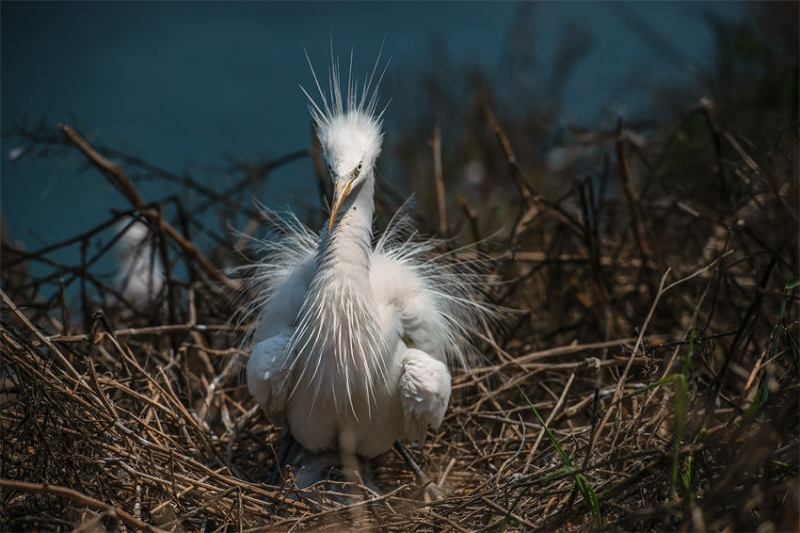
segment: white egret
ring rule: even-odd
[[[155,247],[154,239],[147,224],[139,220],[135,220],[131,217],[125,217],[116,224],[116,231],[123,232],[116,246],[117,266],[115,284],[124,298],[139,309],[145,310],[156,302],[164,287],[166,281],[163,264],[160,255]]]
[[[474,332],[495,314],[485,301],[486,277],[480,273],[480,260],[459,261],[451,254],[439,254],[441,240],[414,240],[410,217],[401,209],[380,238],[373,242],[375,167],[382,146],[382,112],[377,109],[377,93],[383,73],[374,81],[381,54],[361,89],[353,78],[351,52],[346,91],[343,95],[338,62],[332,58],[328,95],[322,89],[310,61],[306,55],[321,100],[317,102],[302,89],[310,101],[309,108],[335,190],[328,221],[317,235],[292,216],[285,220],[266,210],[277,231],[261,244],[264,259],[250,268],[256,294],[249,311],[257,316],[247,342],[252,347],[247,365],[247,386],[271,420],[283,424],[311,458],[299,464],[310,469],[333,466],[332,457],[369,459],[388,451],[397,440],[423,441],[428,426],[436,430],[443,420],[451,392],[450,364],[465,364]],[[321,474],[313,474],[299,485],[308,486]]]

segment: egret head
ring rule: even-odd
[[[383,135],[382,128],[382,111],[377,113],[377,93],[383,73],[372,88],[374,78],[380,58],[380,52],[371,73],[359,91],[358,80],[352,77],[352,56],[351,52],[346,99],[342,95],[338,61],[332,58],[328,96],[322,89],[309,59],[309,63],[321,100],[319,104],[303,89],[310,102],[309,109],[314,120],[316,130],[329,171],[334,184],[334,195],[328,229],[332,229],[341,205],[351,192],[358,189],[360,184],[369,179],[374,179],[374,165],[380,153]]]
[[[373,174],[375,162],[380,152],[382,135],[380,123],[364,113],[348,111],[344,115],[335,117],[318,131],[325,160],[334,183],[334,193],[329,224],[329,230],[333,227],[337,214],[342,204],[349,194],[367,179],[374,179]]]

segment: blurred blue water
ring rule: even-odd
[[[197,2],[1,2],[0,7],[0,117],[5,132],[24,115],[72,124],[77,116],[95,141],[139,155],[148,161],[176,172],[223,164],[227,153],[246,160],[277,156],[307,147],[310,140],[307,104],[297,84],[313,85],[303,54],[304,46],[320,71],[327,69],[331,37],[343,57],[352,46],[358,73],[371,68],[381,42],[391,60],[388,77],[420,70],[427,64],[432,35],[443,39],[454,59],[465,64],[478,63],[490,69],[502,62],[508,50],[508,34],[519,11],[517,3],[449,2],[357,3]],[[537,5],[531,20],[536,52],[547,69],[567,21],[574,20],[592,30],[594,50],[578,67],[565,89],[564,119],[589,122],[606,103],[613,102],[630,111],[646,104],[645,83],[660,80],[689,81],[692,65],[708,64],[713,57],[712,36],[702,14],[709,10],[728,18],[743,17],[743,6],[732,2],[700,3],[643,2],[627,4],[678,50],[678,64],[666,62],[604,3],[546,2]],[[19,146],[3,138],[0,168],[0,199],[2,215],[12,235],[33,250],[80,233],[108,217],[109,209],[129,207],[96,171],[77,172],[82,160],[8,159],[9,150]],[[317,197],[310,161],[302,160],[281,169],[270,179],[264,203],[274,206]],[[641,90],[620,90],[619,81],[633,71],[643,77]],[[146,201],[163,196],[159,183],[140,184]],[[391,95],[391,86],[382,86],[383,102]],[[387,110],[387,125],[391,125],[393,106]]]

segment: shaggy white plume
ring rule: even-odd
[[[286,424],[297,442],[311,452],[335,450],[370,458],[388,450],[397,439],[422,440],[427,427],[439,428],[450,397],[450,363],[466,364],[475,332],[494,320],[494,309],[483,302],[487,283],[480,260],[464,261],[451,255],[438,253],[440,241],[416,239],[410,217],[402,208],[379,239],[373,242],[375,167],[382,143],[382,113],[377,112],[378,79],[373,89],[378,60],[361,88],[352,77],[352,54],[345,95],[342,91],[338,62],[333,59],[327,96],[311,68],[320,96],[319,104],[310,97],[310,109],[334,185],[334,195],[329,221],[318,235],[292,216],[284,220],[269,210],[264,215],[275,231],[261,246],[262,260],[248,269],[256,293],[247,316],[258,316],[246,342],[251,352],[247,367],[249,388],[269,416]]]

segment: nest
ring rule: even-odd
[[[133,208],[69,242],[87,244],[122,218],[135,213],[150,227],[167,266],[166,283],[147,310],[92,273],[90,257],[39,280],[31,277],[26,264],[45,260],[56,246],[29,254],[4,236],[2,344],[2,467],[0,516],[5,529],[189,531],[300,530],[450,531],[709,530],[798,529],[798,407],[797,210],[797,130],[785,134],[785,149],[749,153],[717,124],[708,127],[715,135],[690,162],[699,176],[709,176],[722,161],[729,171],[719,181],[695,183],[674,160],[660,165],[661,183],[644,189],[635,182],[648,154],[632,153],[629,132],[621,124],[612,142],[617,164],[605,166],[599,180],[619,180],[619,195],[600,197],[591,180],[578,180],[556,200],[536,189],[513,151],[514,141],[487,106],[483,115],[506,181],[505,206],[510,232],[498,246],[480,239],[485,252],[497,256],[495,303],[510,309],[503,330],[479,332],[482,361],[454,376],[453,397],[443,426],[412,452],[443,491],[443,499],[426,502],[403,460],[392,451],[373,461],[380,496],[359,484],[348,484],[344,501],[318,489],[296,490],[290,483],[266,484],[274,467],[279,432],[260,411],[241,380],[240,329],[228,322],[236,307],[223,266],[232,260],[228,250],[203,251],[189,235],[185,211],[181,224],[168,220],[163,203],[145,204],[127,173],[140,172],[165,178],[164,171],[104,147],[90,146],[72,127],[42,128],[27,134],[35,143],[79,152],[128,198]],[[450,228],[461,227],[460,240],[478,241],[491,222],[462,198],[463,214],[450,211]],[[691,187],[731,186],[734,173],[748,178],[723,210]],[[47,299],[40,289],[59,277],[80,286],[79,311],[66,303],[64,284]],[[231,189],[242,190],[284,161],[256,166]],[[666,135],[646,148],[663,156],[675,141]],[[224,191],[205,191],[209,198],[231,202]],[[379,211],[389,214],[391,199],[378,197]],[[711,120],[714,116],[705,108],[694,112]]]

